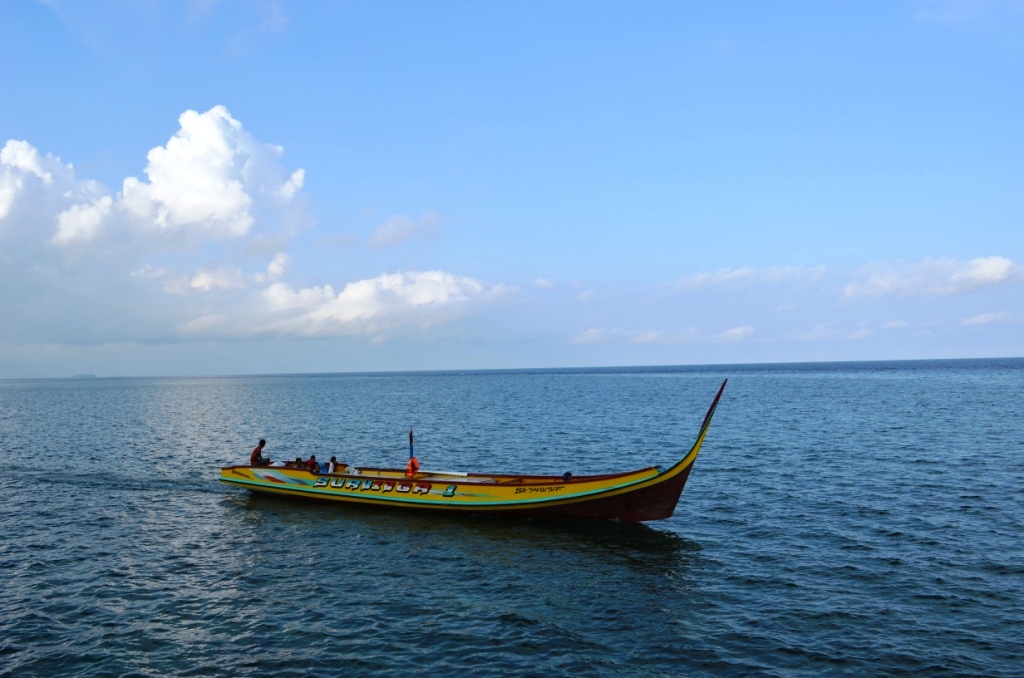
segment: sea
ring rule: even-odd
[[[1024,359],[969,360],[172,378],[0,380],[0,676],[1024,676]],[[434,515],[260,497],[218,481],[220,466],[245,463],[260,437],[274,460],[333,456],[355,466],[405,466],[411,428],[419,460],[427,470],[577,474],[615,472],[677,461],[690,448],[713,396],[724,379],[728,386],[673,517],[649,523],[563,522]]]

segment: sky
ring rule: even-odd
[[[325,2],[289,0],[3,0],[0,4],[0,378],[211,375],[964,358],[1024,356],[1024,0],[936,0],[764,2]]]

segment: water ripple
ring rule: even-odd
[[[1024,361],[942,361],[933,363],[620,369],[358,376],[0,382],[0,456],[8,472],[0,480],[0,578],[0,675],[386,675],[443,671],[478,676],[878,675],[1017,676],[1024,661],[1024,552],[1019,542],[1024,524]],[[218,465],[244,460],[255,438],[267,437],[273,456],[337,455],[351,463],[401,463],[406,428],[416,428],[422,457],[450,468],[586,473],[666,463],[687,446],[721,377],[731,383],[675,517],[649,526],[445,518],[257,498],[215,482]]]

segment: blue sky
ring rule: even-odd
[[[681,3],[216,2],[5,0],[0,12],[0,377],[174,375],[1024,356],[1024,3],[1019,0],[907,0],[903,2]]]

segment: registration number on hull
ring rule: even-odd
[[[313,486],[315,488],[327,488],[340,489],[355,492],[372,492],[384,494],[394,492],[403,494],[422,495],[430,494],[432,487],[431,483],[382,480],[378,479],[332,478],[321,477],[317,479]],[[450,485],[443,491],[442,496],[449,497],[454,496],[457,485]]]

